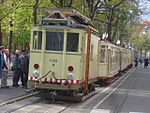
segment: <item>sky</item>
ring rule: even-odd
[[[150,20],[150,0],[140,0],[140,5],[139,3],[140,8],[145,12],[143,13],[145,14],[141,15],[141,19],[144,20]]]

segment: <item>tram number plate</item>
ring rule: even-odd
[[[49,59],[50,63],[51,62],[57,63],[59,61],[56,59]]]

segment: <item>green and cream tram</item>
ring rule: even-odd
[[[30,54],[29,77],[29,85],[34,88],[38,90],[45,91],[48,93],[54,91],[59,94],[66,95],[66,91],[68,96],[74,96],[79,93],[86,94],[95,90],[95,82],[104,82],[112,78],[119,73],[119,71],[126,69],[128,65],[132,64],[131,55],[131,50],[125,49],[109,42],[110,41],[101,41],[99,36],[95,35],[96,30],[92,27],[92,23],[90,19],[86,17],[74,10],[70,9],[66,11],[65,9],[55,11],[51,11],[49,16],[40,19],[40,24],[33,27],[32,29],[31,44]]]
[[[32,30],[31,43],[30,57],[29,74],[29,85],[37,89],[46,89],[60,91],[67,91],[79,93],[77,92],[83,92],[83,88],[85,87],[85,74],[87,70],[86,69],[87,50],[88,30],[88,26],[86,25],[87,27],[80,25],[78,25],[82,28],[67,25],[63,25],[66,21],[66,19],[60,19],[60,23],[59,24],[58,19],[54,18],[49,22],[56,23],[54,22],[58,23],[54,25],[50,23],[51,25],[44,25],[34,26]],[[92,34],[92,36],[93,40],[91,40],[91,44],[92,54],[90,62],[92,65],[88,71],[89,71],[88,82],[87,84],[91,84],[90,86],[90,90],[94,90],[95,85],[93,85],[97,78],[97,63],[98,55],[97,57],[98,48],[97,50],[99,38],[96,36]],[[79,16],[73,14],[72,18],[78,20]],[[51,15],[57,15],[61,16],[61,14],[56,12]],[[84,18],[80,18],[81,23],[80,24],[84,22],[85,16]],[[88,18],[87,21],[91,21]]]

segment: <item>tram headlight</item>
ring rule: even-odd
[[[33,70],[33,76],[35,77],[39,77],[40,74],[39,71],[35,70],[34,72]]]
[[[68,73],[67,75],[67,79],[71,80],[74,79],[74,74],[72,73]]]

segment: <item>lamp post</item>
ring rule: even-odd
[[[13,22],[12,18],[11,17],[10,24],[10,29],[9,42],[9,50],[11,51],[12,38],[13,33],[12,29],[13,25],[12,21]]]
[[[1,24],[1,20],[0,22],[0,46],[2,46],[2,31]]]

